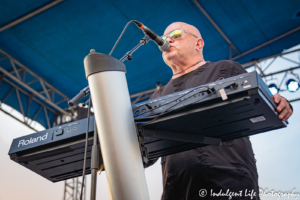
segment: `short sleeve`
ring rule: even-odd
[[[232,65],[230,68],[230,72],[231,72],[230,76],[233,76],[245,73],[249,73],[238,63],[233,61],[231,61]]]
[[[218,80],[231,77],[234,76],[245,73],[247,73],[247,72],[239,63],[229,60],[221,60],[223,61],[216,62],[214,67],[215,71],[215,73],[217,73]]]
[[[156,90],[151,96],[149,99],[152,99],[157,98],[163,95],[161,95],[161,94],[165,86],[166,85],[162,86],[161,85],[160,89]]]
[[[149,99],[153,99],[157,97],[157,91],[158,90],[154,91],[152,95],[151,95]]]

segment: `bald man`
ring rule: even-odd
[[[249,137],[245,137],[231,141],[223,142],[222,146],[207,146],[180,153],[167,156],[161,158],[163,178],[163,189],[162,200],[183,200],[206,199],[229,199],[229,196],[216,196],[212,197],[212,194],[231,192],[236,192],[237,196],[232,199],[251,199],[250,195],[244,195],[252,193],[253,199],[259,199],[258,175],[256,166],[256,162]],[[216,62],[206,62],[202,54],[204,42],[198,29],[188,24],[180,22],[176,22],[168,26],[162,37],[170,42],[171,48],[162,54],[164,62],[173,70],[173,75],[170,81],[163,87],[155,92],[151,98],[155,98],[226,78],[247,72],[241,65],[235,62],[227,60]],[[286,99],[278,94],[272,97],[278,105],[277,110],[282,113],[278,117],[284,121],[291,117],[292,111],[291,107]],[[207,191],[205,198],[202,198],[203,193],[203,189]]]

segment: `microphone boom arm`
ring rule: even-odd
[[[139,48],[143,45],[145,45],[151,40],[149,36],[147,35],[145,35],[140,41],[140,43],[134,47],[131,51],[127,52],[119,61],[124,62],[126,60],[130,61],[131,59],[132,61],[132,54]],[[68,103],[69,106],[73,106],[84,97],[90,93],[89,85],[79,92],[76,96],[71,99]]]
[[[150,37],[147,35],[146,35],[139,41],[141,42],[130,51],[125,54],[119,61],[124,62],[126,60],[130,60],[128,61],[132,60],[132,55],[137,49],[143,45],[145,45],[150,41]]]

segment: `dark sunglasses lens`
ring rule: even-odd
[[[181,37],[182,35],[182,30],[178,29],[180,30],[175,30],[170,33],[169,35],[171,39],[176,39]]]

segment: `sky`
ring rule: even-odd
[[[277,191],[286,192],[294,190],[300,193],[300,175],[299,171],[300,161],[299,157],[300,149],[300,125],[299,121],[300,117],[300,101],[292,103],[294,112],[292,116],[289,120],[289,124],[287,128],[277,130],[255,135],[250,137],[257,162],[260,188],[269,192],[272,190]],[[64,182],[53,183],[16,163],[10,160],[8,153],[12,140],[15,138],[33,133],[33,131],[24,125],[0,111],[0,200],[38,200],[63,199]],[[146,179],[151,200],[159,200],[162,193],[162,181],[160,159],[157,163],[145,170]],[[97,200],[110,200],[106,179],[105,171],[98,176],[97,189]],[[292,67],[300,66],[294,63],[277,58],[273,65],[265,73],[273,72]],[[279,94],[290,100],[295,99],[300,97],[300,91],[293,93],[286,91]],[[273,78],[273,80],[267,79],[267,84],[273,83],[280,84],[282,74]],[[87,178],[87,194],[86,199],[90,199],[90,174]],[[300,61],[298,53],[294,53],[285,57]],[[274,200],[279,198],[272,196],[264,196],[260,199],[267,200]],[[260,67],[264,68],[271,60],[260,63]],[[290,73],[286,78],[293,77]],[[251,68],[247,71],[252,71],[255,69]],[[300,70],[295,70],[298,74]],[[299,45],[293,49],[299,48]],[[282,197],[279,199],[288,199]],[[295,199],[293,196],[289,199]]]

